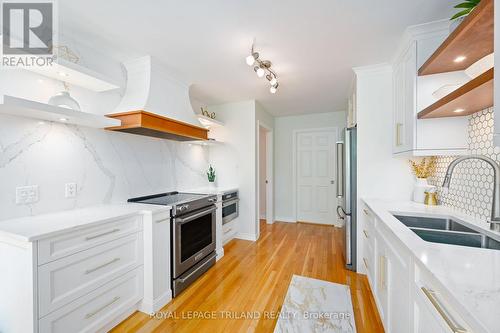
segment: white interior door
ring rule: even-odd
[[[297,221],[325,224],[334,224],[335,217],[334,210],[336,206],[335,193],[335,154],[337,134],[335,130],[327,131],[321,131],[301,132],[297,134],[296,154],[297,158],[296,162],[297,178]]]

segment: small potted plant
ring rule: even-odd
[[[215,187],[216,174],[215,170],[211,164],[207,172],[207,176],[210,186]]]
[[[450,26],[450,32],[454,31],[471,11],[480,3],[480,0],[465,0],[465,1],[454,6],[454,8],[459,9],[460,11],[451,17],[452,23]]]
[[[424,203],[425,197],[425,192],[434,186],[428,185],[428,178],[434,175],[435,171],[436,171],[437,161],[436,157],[431,157],[429,158],[424,158],[419,162],[417,162],[410,160],[410,164],[413,172],[416,178],[416,182],[414,187],[413,198],[414,201],[420,203]]]

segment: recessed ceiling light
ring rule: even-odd
[[[67,73],[63,72],[58,72],[59,76],[65,77],[69,76]]]
[[[63,117],[58,120],[62,122],[67,122],[68,120],[68,118],[65,118]]]
[[[466,58],[465,56],[459,56],[455,58],[454,61],[455,63],[459,63],[464,61]]]
[[[458,108],[453,111],[455,113],[461,113],[465,111],[466,110],[462,108]]]

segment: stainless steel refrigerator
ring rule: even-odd
[[[357,155],[356,151],[357,141],[357,129],[355,128],[348,128],[343,131],[343,137],[341,141],[337,142],[337,193],[338,203],[337,212],[339,219],[343,220],[344,224],[342,229],[344,242],[344,257],[347,269],[356,271],[356,238],[357,216],[356,212],[357,206],[357,195],[356,191],[357,187],[356,177],[357,161]]]

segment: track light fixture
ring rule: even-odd
[[[259,60],[259,53],[254,51],[254,45],[252,45],[251,51],[250,55],[245,58],[247,65],[252,66],[254,70],[259,78],[265,77],[271,85],[270,91],[273,95],[277,92],[278,84],[279,86],[277,75],[271,68],[272,64],[269,60]]]

